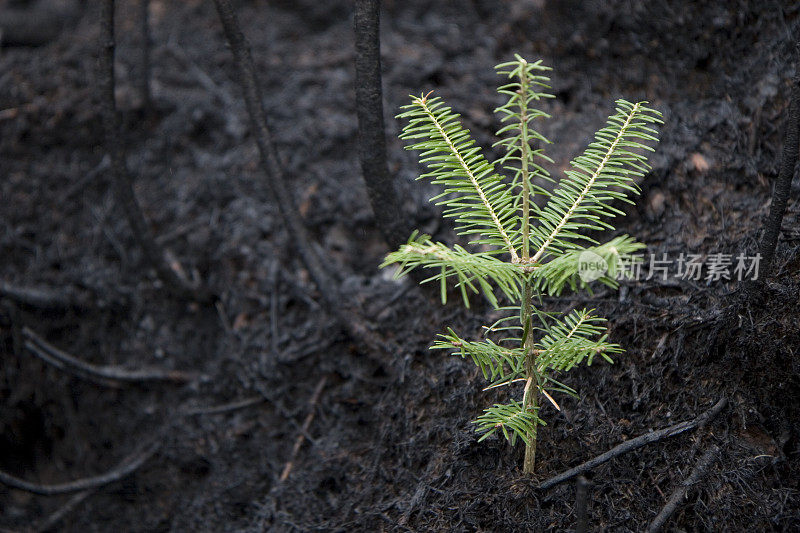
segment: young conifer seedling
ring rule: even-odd
[[[496,66],[498,73],[509,81],[497,89],[508,101],[495,110],[504,126],[497,132],[504,155],[494,163],[486,159],[456,115],[438,97],[416,96],[398,117],[408,121],[400,138],[414,142],[407,148],[420,151],[420,161],[429,168],[420,178],[429,178],[445,190],[431,200],[444,207],[444,216],[455,219],[457,233],[471,237],[473,252],[457,245],[449,247],[417,232],[398,250],[388,255],[382,266],[399,264],[398,277],[417,267],[434,270],[428,281],[439,281],[444,303],[449,282],[459,289],[465,305],[469,307],[468,293],[481,293],[505,316],[488,328],[482,340],[466,340],[449,328],[431,347],[470,357],[491,384],[486,388],[521,385],[517,398],[488,408],[475,422],[482,441],[499,430],[513,446],[519,438],[526,446],[523,471],[528,474],[534,471],[538,425],[546,425],[539,414],[541,401],[548,401],[558,409],[556,393],[576,395],[575,391],[555,378],[585,361],[589,366],[597,355],[612,363],[610,355],[623,351],[618,344],[610,343],[601,318],[584,309],[561,316],[537,308],[543,294],[559,294],[566,286],[575,291],[594,279],[616,288],[619,265],[645,246],[624,234],[601,244],[585,233],[594,230],[614,230],[608,219],[622,214],[614,201],[632,202],[627,195],[639,193],[634,179],[647,173],[646,142],[657,142],[655,126],[661,114],[640,102],[616,101],[616,110],[582,155],[576,157],[557,183],[540,163],[549,160],[541,147],[550,142],[533,127],[535,121],[550,116],[532,106],[541,99],[550,98],[547,71],[540,61],[530,63],[516,54],[515,60]],[[498,167],[509,174],[499,174]]]

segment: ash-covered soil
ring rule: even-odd
[[[476,337],[495,314],[488,306],[439,305],[434,295],[377,269],[387,249],[374,225],[357,159],[351,2],[249,1],[236,4],[262,81],[265,108],[302,217],[343,292],[359,304],[369,325],[396,353],[364,354],[315,301],[318,297],[265,184],[231,59],[212,2],[151,0],[153,107],[141,105],[138,1],[118,1],[117,101],[123,115],[124,141],[137,195],[156,235],[188,275],[204,280],[222,296],[217,306],[201,306],[170,298],[143,257],[113,197],[101,126],[98,81],[99,22],[95,3],[77,4],[59,32],[41,45],[0,48],[0,282],[0,471],[47,485],[103,473],[155,438],[159,451],[132,475],[72,500],[70,496],[40,497],[0,485],[0,530],[23,531],[47,526],[60,531],[561,531],[576,527],[574,483],[539,492],[536,483],[643,433],[696,417],[725,396],[729,405],[707,428],[648,445],[596,468],[591,477],[590,530],[643,531],[710,445],[720,446],[720,456],[668,524],[675,531],[795,531],[800,529],[800,385],[798,305],[798,189],[793,189],[765,298],[727,321],[721,318],[736,299],[737,281],[639,280],[619,289],[544,300],[549,311],[592,306],[609,319],[610,337],[628,350],[615,362],[575,370],[564,378],[582,397],[559,399],[561,411],[546,407],[535,479],[521,475],[522,449],[495,437],[479,444],[469,422],[504,392],[483,392],[484,383],[470,362],[428,350],[431,340],[447,326]],[[415,154],[403,152],[394,115],[409,95],[434,90],[459,112],[482,145],[489,147],[498,124],[495,64],[518,54],[550,64],[555,97],[545,108],[553,116],[542,129],[555,143],[548,151],[559,170],[587,144],[617,99],[648,100],[665,115],[662,137],[636,206],[629,206],[617,229],[648,244],[648,254],[756,254],[779,163],[800,19],[795,2],[608,1],[546,0],[422,2],[383,2],[382,49],[390,165],[413,225],[451,243],[456,237],[427,200],[435,190],[419,181]],[[34,358],[21,339],[24,328],[91,364],[196,371],[204,376],[187,385],[151,384],[104,388]],[[43,289],[70,302],[69,306],[24,305],[9,290]],[[304,438],[286,479],[280,480],[299,435]],[[252,399],[249,406],[217,412],[212,407]]]

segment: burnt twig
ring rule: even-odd
[[[0,482],[10,487],[35,494],[48,496],[66,494],[84,491],[103,486],[122,479],[135,471],[154,455],[160,446],[160,442],[153,442],[143,450],[126,458],[116,467],[103,474],[97,476],[84,478],[69,482],[58,484],[41,484],[29,482],[18,478],[0,470]]]
[[[666,428],[648,433],[625,442],[598,456],[584,463],[557,475],[541,483],[537,488],[542,490],[546,489],[585,473],[602,464],[616,457],[649,444],[704,426],[711,420],[716,417],[727,404],[727,398],[722,398],[708,411],[692,420],[679,423]]]
[[[74,495],[62,506],[46,518],[35,524],[32,530],[38,533],[52,530],[58,524],[71,512],[79,506],[86,499],[93,494],[96,489],[88,489]]]
[[[187,383],[198,378],[198,374],[180,371],[153,369],[128,369],[112,366],[99,366],[87,363],[53,346],[26,327],[22,329],[22,335],[25,340],[24,346],[35,355],[46,362],[64,371],[104,386],[117,386],[121,382],[132,383],[155,382]]]
[[[364,319],[342,300],[333,278],[323,266],[323,262],[313,248],[311,239],[301,219],[294,199],[287,186],[285,174],[272,139],[262,101],[262,93],[256,74],[249,46],[242,32],[237,16],[229,0],[214,0],[223,29],[233,55],[259,154],[262,168],[268,185],[276,201],[296,252],[300,257],[321,295],[321,302],[327,313],[336,319],[354,339],[364,343],[367,348],[365,352],[382,364],[377,355],[385,350],[385,344],[365,326]]]
[[[198,407],[189,409],[184,412],[184,414],[189,416],[198,415],[210,415],[228,413],[263,403],[268,400],[262,396],[256,396],[224,404],[206,407]]]
[[[31,287],[24,287],[16,286],[0,281],[0,297],[5,297],[19,304],[44,309],[68,309],[74,307],[81,307],[82,302],[79,302],[77,297],[69,287],[59,291],[50,289]]]
[[[430,489],[430,485],[434,477],[442,465],[443,459],[442,454],[436,454],[436,456],[430,460],[423,475],[420,478],[415,491],[404,512],[397,524],[404,528],[409,521],[413,513],[422,502]]]
[[[583,476],[578,476],[576,483],[576,516],[577,520],[576,524],[575,533],[586,533],[588,530],[588,510],[590,482]]]
[[[279,479],[280,482],[284,482],[290,474],[297,456],[309,430],[315,416],[315,408],[319,401],[322,392],[327,381],[327,376],[323,376],[318,383],[309,401],[309,411],[302,426],[302,430],[296,439],[290,457],[285,466]]]
[[[136,240],[142,248],[144,254],[168,289],[177,296],[205,302],[213,300],[214,296],[210,292],[195,286],[179,274],[172,266],[161,248],[157,245],[134,193],[131,177],[127,167],[125,153],[120,137],[120,127],[115,98],[115,77],[114,68],[115,46],[114,19],[114,0],[104,0],[101,4],[101,36],[102,48],[99,59],[101,74],[99,83],[102,94],[102,115],[105,134],[106,146],[111,158],[111,171],[116,200],[120,203]]]
[[[648,529],[648,533],[656,533],[660,531],[672,515],[682,503],[687,494],[690,489],[704,478],[710,466],[714,463],[717,458],[719,453],[719,449],[716,445],[712,445],[699,459],[690,474],[674,491],[665,505],[655,518],[651,523]]]
[[[363,175],[376,223],[389,247],[395,249],[404,244],[411,233],[411,228],[406,226],[401,207],[402,204],[395,190],[393,181],[388,169],[386,149],[382,94],[382,85],[379,30],[380,14],[380,0],[356,0],[355,5],[354,23],[355,43],[355,65],[356,75],[355,86],[358,121],[359,147],[358,152]]]
[[[140,0],[140,11],[139,20],[141,28],[141,55],[140,92],[142,100],[142,105],[145,110],[150,108],[152,99],[150,86],[151,70],[151,48],[152,44],[150,26],[149,7],[150,9],[150,0]]]
[[[270,348],[273,357],[277,357],[279,346],[279,338],[278,333],[279,329],[278,310],[278,294],[280,287],[280,270],[278,262],[274,261],[271,267],[270,278],[271,289],[269,302],[270,340]]]
[[[79,288],[73,285],[66,285],[58,289],[41,286],[22,286],[0,281],[0,296],[24,307],[62,311],[73,309],[86,309],[100,307],[106,307],[121,308],[126,307],[128,303],[123,295],[100,291],[89,288]]]
[[[97,165],[74,182],[60,195],[59,201],[62,203],[66,203],[72,201],[73,197],[83,192],[87,185],[98,179],[101,179],[103,174],[110,168],[110,157],[106,154]]]
[[[276,200],[282,217],[285,222],[293,243],[312,278],[325,299],[334,302],[337,297],[333,292],[333,285],[327,272],[323,267],[320,259],[311,247],[311,240],[302,222],[299,218],[295,200],[288,189],[282,167],[267,123],[266,114],[262,106],[261,91],[256,75],[249,47],[242,32],[235,12],[229,0],[214,0],[225,35],[234,57],[244,95],[246,107],[252,123],[254,134],[267,184]]]
[[[231,94],[222,87],[217,85],[212,78],[179,47],[174,43],[165,43],[163,49],[169,53],[183,65],[187,71],[199,84],[203,89],[218,99],[223,104],[229,108],[234,106],[235,102]]]
[[[761,262],[759,278],[763,280],[771,273],[772,263],[790,191],[796,163],[798,158],[798,151],[800,140],[800,43],[796,46],[795,74],[792,85],[791,96],[779,174],[775,186],[769,214],[765,224],[765,229],[760,246]]]

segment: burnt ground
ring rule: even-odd
[[[797,188],[793,189],[765,298],[728,321],[719,319],[736,298],[737,283],[653,279],[627,283],[619,290],[545,300],[553,312],[587,304],[609,318],[610,336],[628,350],[616,363],[576,369],[565,378],[581,399],[560,398],[562,412],[547,407],[535,481],[521,476],[522,451],[495,437],[479,444],[469,422],[494,399],[468,361],[428,351],[431,339],[447,325],[475,337],[494,314],[486,307],[443,306],[408,282],[398,283],[376,268],[387,250],[374,226],[357,160],[350,2],[239,2],[239,10],[263,83],[266,109],[303,218],[346,294],[360,303],[376,334],[399,352],[364,355],[323,310],[265,185],[231,59],[211,2],[152,2],[154,107],[143,110],[139,94],[139,39],[136,2],[119,2],[118,97],[136,193],[156,234],[187,271],[201,277],[223,296],[217,308],[171,299],[144,260],[110,192],[97,97],[98,16],[93,6],[68,21],[58,37],[41,46],[0,49],[0,258],[0,278],[7,286],[56,290],[77,302],[60,309],[4,301],[0,314],[0,470],[38,483],[56,483],[101,473],[155,438],[162,444],[155,456],[125,479],[90,492],[52,527],[63,531],[431,531],[561,531],[576,527],[574,484],[537,492],[535,483],[642,433],[695,417],[724,396],[730,404],[707,428],[649,445],[597,468],[591,475],[591,530],[642,531],[709,445],[718,444],[721,456],[673,517],[670,529],[688,531],[795,531],[800,529],[800,387],[796,349],[800,346]],[[389,116],[413,93],[434,89],[459,111],[484,147],[497,127],[494,64],[517,52],[553,66],[554,98],[544,132],[556,142],[550,152],[560,168],[587,143],[618,97],[648,100],[665,115],[661,141],[637,203],[617,227],[648,244],[651,253],[755,253],[778,169],[800,14],[793,2],[646,2],[512,1],[386,2],[383,14],[384,96]],[[43,363],[20,345],[20,328],[27,327],[60,348],[95,364],[198,371],[205,377],[186,385],[99,386]],[[396,139],[399,124],[387,121],[390,164],[415,226],[451,242],[453,233],[426,201],[433,189],[414,180],[418,164]],[[0,486],[0,529],[23,531],[40,525],[69,501],[70,496],[41,497]],[[263,403],[214,414],[204,408],[259,396]],[[301,432],[306,435],[287,480],[278,480]],[[324,377],[320,400],[309,408],[309,398]],[[310,410],[316,415],[304,433],[301,428]]]

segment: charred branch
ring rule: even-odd
[[[116,200],[120,204],[137,242],[141,247],[147,260],[155,269],[159,277],[165,284],[168,290],[179,297],[205,302],[213,300],[216,296],[184,279],[171,265],[164,252],[157,244],[134,193],[132,178],[127,167],[126,156],[120,133],[121,129],[115,98],[115,82],[114,61],[115,57],[114,0],[104,0],[101,4],[101,49],[99,57],[100,70],[101,110],[105,135],[106,148],[110,156],[113,187]]]
[[[356,74],[355,87],[358,122],[359,145],[358,152],[363,175],[376,223],[389,247],[395,249],[405,243],[412,230],[405,223],[401,207],[402,203],[394,188],[394,181],[388,170],[383,109],[379,30],[380,22],[380,0],[357,0],[355,4],[354,26],[355,40],[355,66]]]
[[[66,372],[81,378],[86,379],[100,385],[114,387],[122,383],[143,383],[162,382],[182,384],[198,379],[198,374],[171,370],[147,369],[129,369],[113,366],[98,366],[82,361],[74,356],[63,351],[50,344],[28,328],[22,328],[25,348],[42,360]]]
[[[40,495],[49,496],[81,492],[103,486],[123,479],[138,469],[157,452],[161,443],[155,442],[146,447],[143,451],[137,452],[123,460],[118,466],[98,476],[82,478],[69,482],[57,484],[41,484],[29,482],[11,475],[0,470],[0,482],[12,488]]]
[[[793,178],[798,157],[798,152],[800,140],[800,43],[797,44],[795,58],[795,75],[793,79],[788,116],[785,133],[779,174],[775,184],[770,210],[765,225],[765,230],[760,244],[761,264],[761,271],[758,277],[764,280],[771,272],[774,255],[791,188],[791,183]]]
[[[679,423],[657,431],[650,432],[625,442],[598,456],[584,463],[555,476],[541,483],[537,489],[545,490],[575,477],[586,473],[610,460],[654,442],[678,435],[705,425],[719,414],[727,404],[727,399],[723,398],[719,401],[707,412],[692,420]]]
[[[665,505],[650,525],[648,529],[648,533],[656,533],[662,530],[670,518],[683,502],[689,491],[705,477],[709,468],[716,460],[719,454],[719,449],[716,445],[712,445],[699,459],[690,474],[675,490]]]
[[[347,304],[343,303],[334,279],[323,266],[323,262],[312,246],[312,241],[299,214],[295,200],[288,188],[285,173],[277,152],[262,103],[262,92],[255,71],[250,49],[230,0],[214,0],[226,39],[231,49],[243,92],[246,106],[259,152],[262,169],[268,186],[273,195],[294,247],[318,289],[326,312],[336,319],[353,338],[365,345],[365,351],[382,364],[376,354],[385,351],[386,345],[364,324],[364,319]]]

